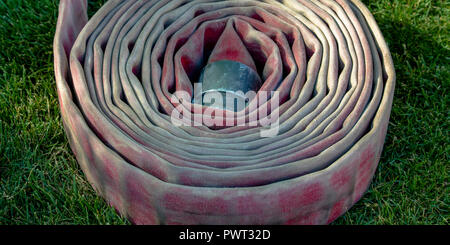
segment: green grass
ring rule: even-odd
[[[128,220],[123,219],[96,194],[87,182],[70,149],[62,127],[53,72],[52,44],[57,15],[57,0],[0,0],[0,224],[129,224]],[[397,82],[395,98],[388,135],[380,164],[369,192],[348,212],[333,224],[449,224],[449,155],[450,149],[449,124],[450,49],[449,44],[450,2],[443,0],[365,0],[375,17],[392,51],[397,73]],[[91,14],[105,1],[89,1]]]

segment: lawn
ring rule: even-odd
[[[53,70],[52,45],[57,16],[58,0],[0,0],[0,224],[130,224],[127,220],[122,218],[99,197],[94,192],[81,171],[69,147],[61,122]],[[333,224],[449,224],[450,208],[449,165],[450,145],[449,129],[450,45],[450,2],[445,0],[365,0],[384,34],[392,53],[397,73],[397,84],[393,109],[384,151],[372,185],[362,200]],[[104,1],[89,1],[90,14],[94,13]]]

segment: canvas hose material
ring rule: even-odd
[[[366,191],[376,170],[385,140],[394,93],[395,71],[389,50],[371,13],[359,0],[304,0],[264,1],[242,0],[230,1],[208,0],[110,0],[88,21],[86,0],[61,0],[54,44],[54,59],[57,88],[63,124],[73,152],[88,180],[99,194],[122,215],[135,224],[328,224],[349,209]],[[237,47],[238,53],[234,56],[259,73],[263,84],[261,90],[279,92],[279,133],[273,137],[261,137],[261,127],[239,126],[216,128],[205,126],[175,126],[170,115],[181,106],[170,99],[176,91],[186,91],[192,95],[195,74],[205,67],[208,58],[220,59],[229,47]],[[240,116],[246,117],[261,110],[259,106],[244,111]],[[196,111],[184,110],[196,121]]]

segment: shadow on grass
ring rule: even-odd
[[[448,137],[445,133],[448,126],[447,118],[448,98],[450,51],[436,35],[446,35],[432,30],[421,29],[390,13],[384,12],[374,15],[389,47],[394,61],[397,79],[393,106],[388,133],[379,166],[373,182],[365,196],[343,216],[332,224],[404,224],[445,222],[444,216],[440,210],[444,208],[445,190],[446,167],[442,166],[448,159],[445,146],[448,142]]]

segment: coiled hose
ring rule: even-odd
[[[395,84],[395,71],[389,50],[372,15],[359,0],[233,0],[110,0],[88,21],[86,0],[61,0],[54,44],[54,60],[57,88],[63,123],[72,149],[89,182],[117,211],[135,224],[324,224],[332,222],[360,199],[368,187],[378,164],[387,130]],[[203,124],[175,125],[171,117],[177,110],[192,122],[201,121],[198,111],[188,109],[192,102],[171,100],[177,90],[193,95],[193,83],[213,53],[225,54],[227,58],[239,56],[258,72],[262,81],[261,91],[274,91],[278,93],[279,107],[271,108],[268,102],[233,114],[234,118],[248,118],[264,109],[279,115],[278,132],[270,137],[262,135],[260,126],[211,127]],[[229,54],[228,47],[235,47],[237,54]],[[230,119],[227,115],[218,119]]]

